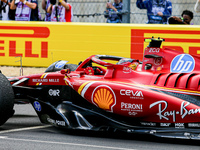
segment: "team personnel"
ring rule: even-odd
[[[170,0],[137,0],[136,5],[138,8],[143,9],[147,9],[148,22],[146,23],[153,24],[167,24],[168,18],[171,16],[172,12],[172,4]]]
[[[46,12],[44,20],[45,21],[51,21],[51,14],[49,13],[47,13],[47,10],[50,4],[50,0],[45,1],[47,0],[42,0],[42,9]]]
[[[10,5],[12,0],[1,0],[0,9],[0,20],[15,20],[15,11],[14,10],[10,10]]]
[[[38,4],[37,0],[14,0],[11,2],[10,9],[15,10],[16,10],[15,15],[15,20],[18,21],[38,21],[39,19]]]
[[[50,4],[47,10],[48,11],[46,12],[51,14],[51,21],[54,22],[72,22],[73,13],[72,12],[72,7],[68,2],[67,4],[67,0],[66,1],[64,0],[59,0],[59,1],[58,5],[54,5]]]
[[[114,3],[107,2],[106,7],[106,14],[104,15],[107,20],[106,22],[109,23],[121,23],[122,21],[122,15],[117,12],[121,12],[123,8],[123,3],[119,0],[114,0]]]
[[[170,17],[169,20],[169,24],[181,24],[190,25],[193,18],[193,12],[188,10],[184,10],[181,15],[181,18],[174,16]]]

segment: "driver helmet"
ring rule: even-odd
[[[132,70],[136,70],[136,69],[138,65],[138,63],[136,62],[134,62],[130,64],[129,64],[128,68],[129,66]]]
[[[127,58],[122,58],[122,60],[121,58],[117,64],[122,64],[123,65],[128,63],[132,63],[133,61],[133,59]]]
[[[116,64],[119,64],[129,67],[133,70],[135,70],[137,67],[139,63],[134,61],[133,59],[127,58],[124,58],[120,59],[120,61]]]

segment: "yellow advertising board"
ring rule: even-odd
[[[162,46],[167,47],[195,55],[200,55],[200,26],[178,25],[169,25],[125,24],[88,23],[76,23],[30,22],[23,22],[1,21],[0,30],[0,65],[19,66],[20,64],[18,61],[20,56],[22,59],[22,66],[46,67],[58,60],[67,60],[71,63],[77,64],[81,61],[92,55],[99,54],[112,55],[125,57],[129,57],[142,60],[144,47],[146,47],[148,43],[144,43],[144,38],[159,37],[166,39]]]

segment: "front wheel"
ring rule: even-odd
[[[11,85],[7,78],[1,73],[0,74],[0,125],[3,125],[14,113],[13,106],[14,108],[14,93]]]

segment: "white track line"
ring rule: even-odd
[[[0,139],[19,141],[30,142],[42,143],[53,144],[70,145],[75,146],[92,147],[95,148],[110,149],[121,150],[136,150],[134,149],[121,148],[117,147],[109,147],[105,146],[93,145],[82,144],[72,143],[56,142],[50,141],[32,140],[28,139],[21,139],[11,138],[4,136],[0,136]],[[0,134],[7,133],[16,132],[29,130],[38,129],[44,128],[51,127],[51,125],[47,125],[45,126],[39,126],[31,127],[16,129],[7,130],[3,131],[0,131]]]
[[[33,140],[27,139],[23,139],[9,138],[5,136],[0,136],[0,139],[3,140],[3,139],[8,140],[20,141],[29,142],[41,143],[54,144],[67,145],[84,147],[97,148],[107,149],[122,150],[137,150],[135,149],[120,148],[118,147],[111,147],[96,145],[81,144],[73,143],[57,142],[49,141]]]
[[[30,130],[36,129],[45,128],[52,126],[53,125],[48,125],[44,126],[39,126],[31,127],[16,129],[7,130],[3,131],[0,131],[0,134],[13,132],[17,132],[21,131]]]

